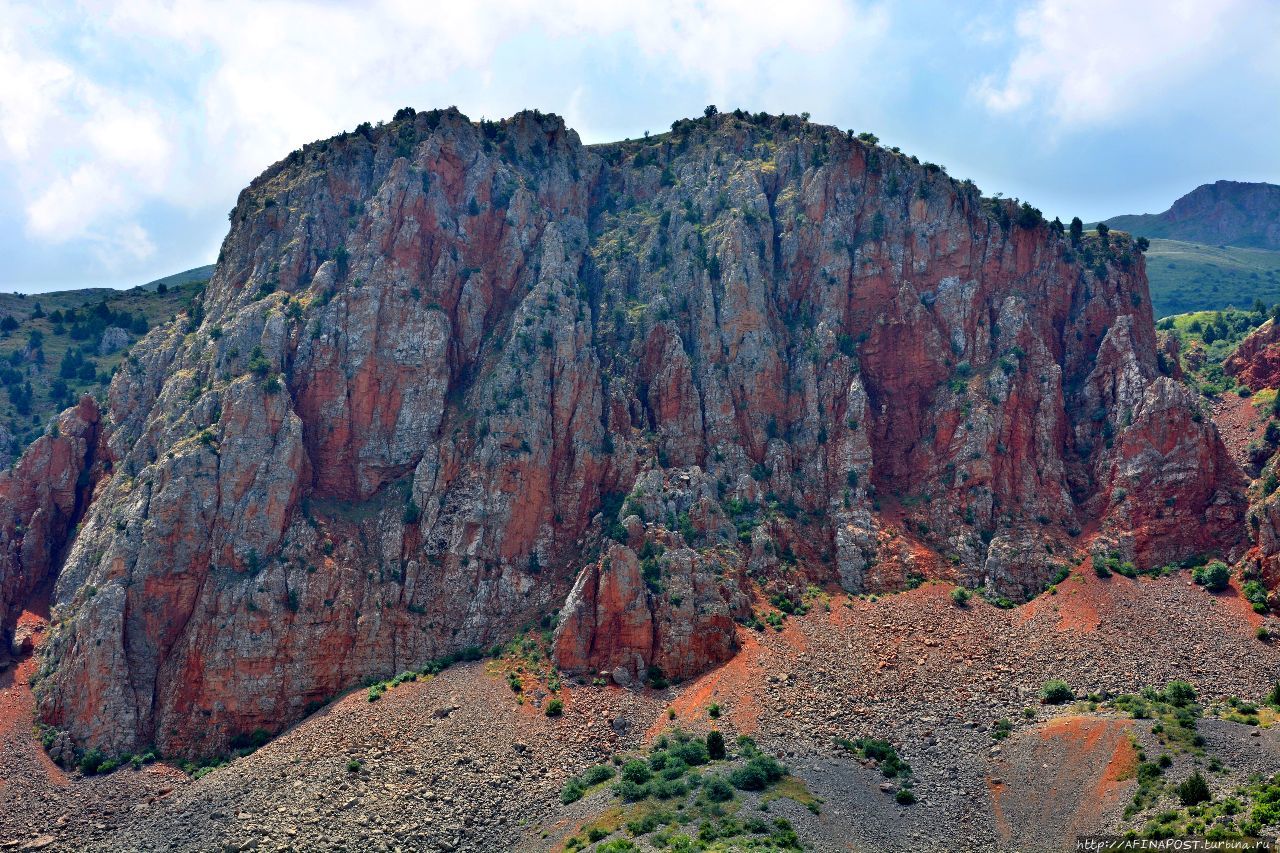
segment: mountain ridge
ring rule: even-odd
[[[413,112],[301,149],[259,175],[239,197],[211,284],[178,321],[152,331],[113,379],[100,436],[80,450],[73,480],[92,495],[64,562],[25,555],[21,524],[7,532],[11,576],[54,581],[54,624],[36,684],[42,722],[76,742],[118,752],[155,744],[167,753],[205,755],[259,729],[275,730],[356,683],[491,645],[563,608],[553,650],[565,672],[637,686],[655,678],[693,676],[736,652],[738,625],[801,607],[810,586],[876,593],[937,577],[1018,601],[1040,592],[1088,540],[1145,568],[1244,544],[1238,472],[1188,390],[1161,370],[1140,251],[1128,237],[1071,239],[1027,204],[982,198],[973,185],[853,135],[790,116],[712,113],[651,139],[586,149],[560,119],[528,111],[504,121],[472,123],[455,110]],[[17,478],[0,482],[0,503],[33,504],[13,491],[37,462],[23,459]]]
[[[1160,238],[1215,245],[1280,250],[1280,186],[1268,183],[1220,180],[1210,184],[1201,185],[1178,199],[1163,213],[1114,216],[1103,221],[1112,228],[1148,238]]]

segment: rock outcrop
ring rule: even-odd
[[[0,656],[8,652],[17,618],[29,596],[39,585],[50,582],[72,530],[88,503],[98,464],[99,410],[93,398],[85,397],[79,404],[63,413],[53,428],[30,445],[12,469],[0,473]]]
[[[1223,372],[1234,377],[1243,385],[1253,390],[1280,387],[1280,327],[1272,320],[1268,320],[1242,340],[1233,353],[1223,361]]]
[[[558,118],[531,113],[477,125],[453,110],[414,114],[305,147],[269,169],[241,194],[212,281],[190,313],[136,345],[111,385],[104,452],[113,460],[56,580],[55,619],[38,688],[42,719],[79,741],[119,752],[154,743],[167,753],[207,753],[256,728],[276,729],[364,677],[384,677],[466,647],[484,647],[564,606],[554,647],[566,670],[627,680],[692,674],[733,654],[735,620],[750,620],[752,595],[797,604],[816,585],[874,592],[928,573],[1018,599],[1039,591],[1089,528],[1144,565],[1241,544],[1239,475],[1187,389],[1161,374],[1141,255],[1127,238],[1071,242],[1029,206],[985,198],[936,167],[795,117],[712,115],[644,140],[584,148]]]

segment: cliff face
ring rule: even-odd
[[[935,168],[797,119],[718,114],[648,140],[587,148],[557,119],[532,113],[477,126],[453,110],[413,115],[310,146],[271,168],[240,195],[214,277],[193,316],[149,335],[111,385],[106,446],[114,468],[99,486],[56,582],[56,625],[39,685],[42,718],[85,742],[120,751],[153,742],[166,752],[206,753],[257,727],[274,729],[367,675],[383,677],[467,646],[485,646],[561,607],[557,660],[570,672],[612,672],[619,681],[691,674],[733,654],[735,622],[750,619],[753,592],[797,602],[811,583],[872,591],[901,587],[914,574],[945,577],[1017,598],[1039,591],[1086,530],[1145,565],[1240,544],[1241,478],[1186,388],[1159,373],[1142,258],[1126,239],[1072,246],[1032,210],[989,200]]]
[[[1223,363],[1223,369],[1225,373],[1236,378],[1242,384],[1251,389],[1275,388],[1280,387],[1280,327],[1273,321],[1268,321],[1247,336]]]
[[[14,467],[0,474],[0,659],[7,657],[13,628],[26,600],[39,585],[47,582],[60,560],[70,534],[88,502],[93,480],[101,473],[98,461],[99,411],[92,398],[86,397],[76,407],[66,410],[56,422],[56,428],[34,441]]]

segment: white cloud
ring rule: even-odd
[[[1018,15],[1015,28],[1019,48],[1004,73],[983,80],[976,92],[988,109],[996,113],[1030,112],[1047,115],[1066,127],[1105,124],[1150,106],[1169,104],[1179,96],[1179,89],[1202,73],[1253,45],[1274,52],[1274,31],[1266,22],[1275,23],[1275,6],[1267,0],[1137,0],[1100,6],[1090,0],[1043,0]]]
[[[887,30],[887,15],[877,7],[855,5],[853,0],[793,0],[785,10],[766,0],[668,0],[656,4],[601,3],[590,0],[480,0],[458,3],[381,0],[359,4],[270,0],[121,0],[107,9],[93,3],[58,7],[31,0],[0,0],[0,168],[12,171],[29,238],[52,244],[82,241],[107,266],[147,257],[156,250],[143,213],[154,202],[189,210],[226,205],[249,179],[294,147],[393,112],[400,105],[445,106],[460,89],[459,74],[477,81],[492,73],[495,55],[513,38],[534,31],[584,47],[603,39],[631,39],[641,64],[664,76],[675,75],[704,91],[709,100],[757,98],[778,80],[797,79],[809,58],[829,63],[840,45],[858,45],[859,57],[840,57],[853,66]],[[571,88],[567,109],[579,119],[588,99]],[[460,106],[496,115],[505,103],[468,103]],[[777,68],[782,55],[795,56],[795,67]]]

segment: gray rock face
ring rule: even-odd
[[[129,345],[130,339],[128,332],[124,329],[114,326],[109,326],[104,331],[98,347],[98,356],[107,356],[120,351]]]

